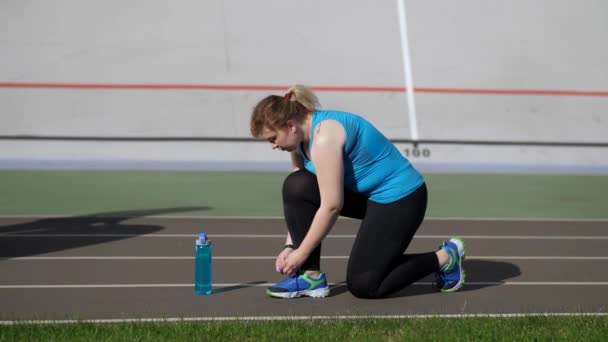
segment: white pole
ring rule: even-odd
[[[406,17],[405,0],[397,0],[401,42],[405,81],[407,100],[411,139],[416,143],[419,137],[418,133],[416,109],[414,98],[414,85],[412,72],[408,38]]]

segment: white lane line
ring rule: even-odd
[[[52,219],[62,218],[67,219],[93,219],[116,218],[124,218],[124,220],[145,219],[171,219],[202,220],[276,220],[285,221],[283,216],[227,216],[218,215],[214,216],[176,215],[157,215],[130,217],[125,218],[119,215],[113,216],[89,216],[85,215],[81,216],[77,214],[71,215],[48,215],[35,214],[31,215],[0,215],[0,219],[43,219],[47,218]],[[532,217],[528,218],[524,217],[458,217],[426,217],[424,221],[477,221],[486,222],[490,221],[531,222],[608,222],[608,217],[602,218],[562,218],[540,217]],[[355,219],[340,217],[339,220],[354,221],[359,221]]]
[[[491,222],[495,221],[498,222],[502,221],[515,222],[543,222],[556,223],[563,222],[567,223],[588,222],[608,222],[608,217],[600,218],[563,218],[541,217],[528,217],[530,218],[522,217],[479,217],[475,218],[459,217],[429,217],[424,219],[427,221],[454,221]]]
[[[606,312],[559,312],[557,313],[493,313],[471,314],[422,314],[400,315],[363,315],[293,316],[222,316],[200,317],[146,318],[108,319],[57,320],[10,320],[0,321],[0,325],[45,324],[67,324],[90,323],[98,324],[115,323],[169,323],[195,321],[280,321],[288,320],[290,321],[309,320],[352,320],[375,319],[425,319],[440,318],[451,319],[474,318],[515,318],[538,317],[585,317],[608,316]]]
[[[465,260],[586,260],[608,260],[608,256],[470,256],[472,257],[467,256]]]
[[[46,215],[42,214],[20,215],[14,215],[0,214],[0,219],[50,219],[87,220],[120,219],[126,220],[145,219],[152,219],[203,220],[279,220],[284,221],[284,216],[264,215],[255,216],[253,215],[234,216],[220,215],[205,216],[189,215],[143,215],[129,216],[129,214],[121,215],[101,215],[99,216],[83,214],[52,214]],[[339,220],[354,220],[349,218],[340,217]]]
[[[59,256],[55,257],[20,257],[1,259],[0,260],[15,261],[41,261],[64,260],[68,261],[73,260],[143,260],[141,261],[150,260],[193,260],[195,256]],[[268,259],[270,257],[243,257],[244,260]],[[223,260],[227,258],[236,259],[239,257],[226,257],[214,256],[213,259],[218,260]]]
[[[157,238],[196,238],[197,234],[194,233],[190,234],[106,234],[102,233],[78,234],[63,234],[59,233],[55,234],[51,233],[39,234],[23,234],[23,232],[11,232],[9,233],[0,233],[0,238],[4,237],[21,238],[63,238],[100,237],[134,237]],[[457,235],[461,238],[466,239],[485,239],[508,240],[608,240],[608,236],[594,236],[586,235],[582,236],[564,235]],[[285,238],[285,234],[214,234],[210,233],[209,237],[214,239],[223,238]],[[447,234],[445,235],[416,235],[413,239],[445,239],[451,236]],[[355,238],[356,234],[330,234],[325,238]]]
[[[63,260],[131,260],[192,260],[195,256],[32,256],[30,257],[2,257],[0,260],[13,261],[40,261]],[[596,260],[601,261],[608,260],[608,256],[467,256],[465,260],[585,260],[583,261]],[[213,260],[275,260],[277,256],[214,256]],[[322,256],[321,259],[348,259],[350,256]]]
[[[100,288],[170,288],[195,287],[192,283],[169,283],[165,284],[43,284],[31,285],[27,284],[19,285],[0,285],[0,289],[49,289]],[[506,281],[502,282],[467,282],[466,285],[481,286],[573,286],[608,286],[608,281],[584,282],[567,281],[565,282],[556,282],[540,281],[536,282],[530,281]],[[267,287],[275,284],[273,283],[259,283],[255,284],[247,283],[214,283],[212,285],[215,290],[220,290],[225,287]],[[431,286],[432,282],[417,282],[411,285],[420,286]],[[345,286],[345,283],[329,283],[330,286]]]

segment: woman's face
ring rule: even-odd
[[[278,149],[282,151],[290,152],[295,151],[300,143],[299,138],[297,134],[297,126],[293,122],[289,121],[286,127],[276,130],[265,127],[262,132],[262,137],[268,141],[271,145],[273,150]]]

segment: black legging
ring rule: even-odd
[[[407,286],[433,272],[438,271],[439,265],[435,252],[403,255],[424,218],[427,202],[427,190],[424,184],[415,191],[403,199],[387,204],[382,204],[369,200],[361,194],[344,190],[344,204],[340,216],[362,219],[348,262],[347,275],[347,286],[349,291],[358,298],[378,298],[386,296]],[[316,176],[305,170],[299,170],[289,175],[284,181],[283,190],[284,215],[293,244],[297,248],[305,237],[320,205],[320,195]],[[321,245],[319,245],[301,267],[301,270],[320,270]]]

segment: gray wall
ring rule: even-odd
[[[248,137],[248,120],[252,106],[263,96],[283,90],[125,89],[70,89],[15,87],[14,83],[233,85],[284,86],[295,83],[323,86],[405,87],[396,0],[324,1],[296,1],[284,0],[168,1],[4,0],[0,2],[0,19],[7,29],[0,31],[0,102],[0,135],[167,137]],[[419,89],[415,96],[420,139],[430,140],[533,141],[608,143],[608,48],[605,42],[608,31],[608,3],[600,0],[560,1],[432,1],[406,1],[413,79]],[[142,162],[147,168],[168,160],[178,165],[202,165],[210,162],[261,165],[265,162],[284,163],[288,157],[261,143],[198,142],[127,142],[20,140],[0,140],[0,166],[38,165],[35,161],[83,162],[94,165]],[[518,165],[552,167],[571,166],[608,168],[608,147],[441,145],[422,144],[431,156],[411,159],[420,166],[468,165],[483,169],[489,165],[499,170]],[[355,111],[368,118],[392,139],[410,139],[406,94],[398,91],[318,91],[323,107]],[[423,89],[597,90],[601,96],[503,95],[430,92]],[[405,151],[411,145],[397,144]]]

